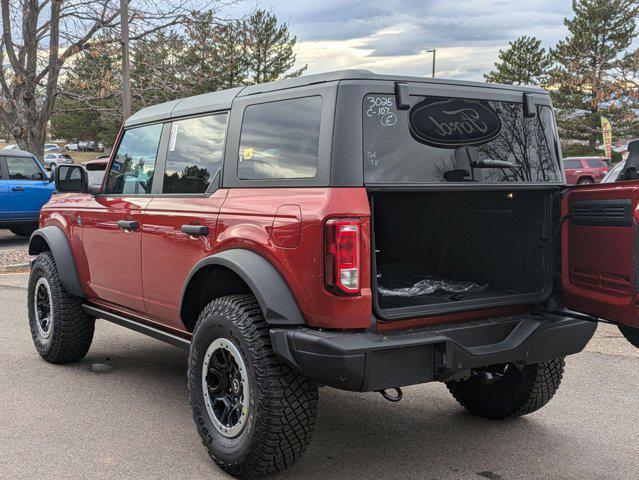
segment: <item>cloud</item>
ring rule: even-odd
[[[521,34],[533,35],[541,39],[545,46],[552,46],[567,33],[562,21],[571,11],[571,0],[510,1],[496,0],[368,0],[279,0],[272,4],[258,4],[262,8],[272,9],[281,20],[288,22],[300,42],[297,47],[298,65],[308,64],[310,73],[346,68],[366,68],[382,73],[417,75],[429,75],[431,58],[423,50],[437,48],[438,75],[459,78],[480,80],[497,59],[498,51]]]

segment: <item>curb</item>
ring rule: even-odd
[[[23,269],[31,267],[30,266],[29,262],[25,263],[9,265],[0,266],[0,272],[10,272],[16,270],[17,270]]]

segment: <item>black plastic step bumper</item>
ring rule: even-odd
[[[536,363],[581,352],[592,337],[597,327],[596,323],[567,317],[531,315],[515,316],[444,325],[392,333],[320,331],[308,328],[277,328],[271,330],[272,344],[277,354],[293,367],[319,383],[344,390],[359,391],[372,391],[439,380],[444,381],[473,368],[510,362],[524,364]]]

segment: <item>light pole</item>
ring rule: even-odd
[[[430,50],[425,50],[425,53],[432,53],[432,78],[435,78],[436,58],[436,49],[428,49]]]
[[[120,0],[121,14],[121,30],[122,52],[122,84],[123,102],[122,107],[124,120],[128,119],[131,113],[131,86],[130,73],[129,50],[129,33],[128,10],[128,0]]]

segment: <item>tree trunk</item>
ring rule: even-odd
[[[44,147],[46,127],[35,124],[29,126],[24,136],[16,139],[20,149],[25,150],[33,154],[42,162],[44,155]]]

